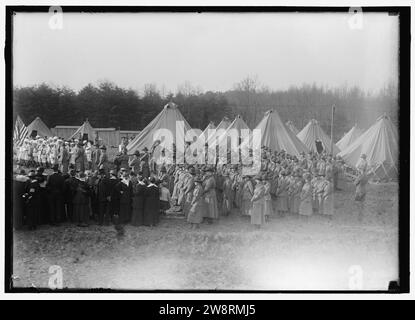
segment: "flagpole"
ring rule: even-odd
[[[332,107],[332,111],[331,126],[331,154],[333,157],[333,126],[334,118],[335,106],[333,103]]]

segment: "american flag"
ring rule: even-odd
[[[21,146],[24,140],[28,134],[28,130],[19,116],[18,115],[16,120],[13,137],[13,141],[15,146]]]

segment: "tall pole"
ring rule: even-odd
[[[334,118],[335,106],[333,103],[332,107],[332,111],[331,124],[331,155],[333,155],[333,126]]]

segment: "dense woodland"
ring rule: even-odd
[[[263,85],[254,77],[247,77],[235,85],[231,90],[224,92],[201,91],[187,82],[177,88],[176,93],[165,94],[154,84],[147,84],[141,93],[131,89],[126,89],[109,82],[87,85],[78,92],[66,87],[52,87],[46,84],[28,87],[14,87],[13,104],[14,120],[18,114],[27,125],[38,115],[50,128],[59,125],[80,125],[87,118],[94,127],[111,127],[127,130],[141,130],[158,114],[167,102],[172,101],[179,105],[180,110],[192,127],[204,129],[211,120],[217,125],[224,116],[231,118],[240,113],[251,129],[262,119],[265,110],[276,109],[284,121],[292,120],[298,129],[303,128],[310,119],[314,118],[318,120],[325,131],[330,134],[331,106],[335,105],[334,135],[337,140],[356,123],[362,128],[367,128],[381,115],[386,112],[397,125],[399,108],[398,92],[395,85],[389,84],[376,93],[367,93],[356,87],[329,88],[312,85],[303,85],[299,87],[291,87],[287,90],[272,90]]]

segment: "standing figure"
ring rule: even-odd
[[[192,200],[187,220],[192,226],[192,228],[198,228],[200,224],[203,220],[204,214],[205,216],[206,205],[204,197],[204,191],[202,183],[203,183],[201,177],[196,177],[194,180],[195,186],[193,190]]]
[[[242,197],[241,214],[244,216],[250,216],[251,214],[252,208],[252,204],[251,200],[253,196],[254,192],[254,190],[252,182],[249,176],[244,176],[243,179],[244,179],[244,183],[242,189]]]
[[[264,189],[264,216],[267,221],[272,214],[272,200],[270,191],[271,189],[271,184],[269,180],[267,179],[271,177],[268,177],[265,173],[262,177],[262,181]]]
[[[133,185],[132,211],[131,225],[135,226],[139,226],[143,225],[144,215],[144,204],[146,189],[146,185],[143,180],[143,176],[140,174],[138,174],[137,179],[137,183]]]
[[[33,171],[31,171],[28,176],[29,179],[26,185],[24,197],[26,205],[26,223],[28,226],[29,230],[35,230],[39,222],[41,206],[42,206],[40,195],[40,186],[38,181],[36,177],[36,173]]]
[[[312,205],[313,197],[313,191],[311,181],[311,175],[307,173],[303,175],[305,182],[301,190],[300,196],[300,200],[299,213],[302,216],[311,216],[313,212],[313,203]]]
[[[66,206],[66,216],[69,221],[72,222],[74,221],[73,206],[73,200],[77,187],[78,183],[78,179],[76,179],[76,173],[73,169],[69,171],[69,177],[65,180],[64,187],[64,198]]]
[[[154,183],[156,182],[154,177],[149,178],[149,183],[145,192],[144,213],[144,226],[155,226],[158,222],[159,218],[160,204],[160,194],[159,187]]]
[[[86,176],[84,172],[80,172],[78,178],[78,183],[73,198],[73,221],[79,225],[77,226],[84,227],[88,226],[90,210],[90,197],[91,191],[89,186],[86,181]]]
[[[106,152],[106,148],[105,146],[101,146],[100,149],[100,156],[98,162],[98,169],[103,169],[106,175],[108,175],[109,168],[108,157],[107,153]]]
[[[334,212],[333,194],[333,190],[332,175],[327,173],[323,181],[323,192],[322,196],[323,200],[323,203],[322,208],[323,206],[322,214],[330,217],[333,216]]]
[[[369,175],[364,171],[360,171],[359,174],[355,180],[354,183],[356,187],[354,199],[357,205],[358,213],[358,219],[361,223],[363,221],[364,213],[364,208],[366,195],[367,189],[366,191],[366,186],[369,180]]]
[[[56,163],[53,167],[53,172],[47,179],[46,187],[48,192],[49,212],[49,222],[53,225],[62,222],[64,210],[64,197],[65,179],[59,171],[59,167]]]
[[[227,173],[223,174],[224,179],[222,187],[222,214],[227,217],[230,213],[232,208],[233,190],[233,184],[231,179]]]
[[[123,172],[121,178],[121,179],[115,187],[115,191],[119,200],[119,223],[124,224],[129,223],[131,219],[132,200],[132,196],[133,192],[132,185],[127,172]]]
[[[258,175],[255,179],[256,184],[255,185],[254,194],[251,200],[252,201],[252,205],[251,224],[255,225],[258,229],[259,228],[265,223],[265,214],[264,205],[265,207],[264,195],[265,189],[263,184],[261,180],[262,180],[261,176]]]
[[[109,211],[110,196],[109,179],[107,178],[103,169],[98,170],[98,178],[96,182],[96,197],[98,205],[98,210],[97,221],[99,225],[109,224],[110,218]]]
[[[206,170],[206,178],[203,185],[204,185],[205,203],[206,201],[207,208],[205,217],[208,219],[209,223],[212,223],[213,220],[215,220],[219,219],[219,213],[217,204],[216,191],[216,186],[215,179],[213,176],[213,169],[210,168]]]

